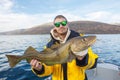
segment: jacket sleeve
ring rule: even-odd
[[[78,60],[76,57],[76,65],[77,65],[84,69],[91,69],[96,67],[97,65],[97,63],[98,55],[93,52],[91,48],[91,46],[88,50],[88,54],[85,56],[83,60]]]
[[[40,77],[49,76],[51,73],[52,75],[53,70],[53,66],[48,66],[44,64],[42,64],[42,69],[40,71],[34,70],[36,69],[31,68],[34,74],[35,74]]]

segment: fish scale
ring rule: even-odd
[[[49,48],[44,49],[43,51],[39,52],[34,48],[31,46],[27,48],[22,56],[18,55],[6,55],[8,59],[10,67],[13,67],[22,60],[27,60],[28,64],[32,59],[35,59],[43,63],[44,63],[49,66],[56,64],[60,64],[72,61],[78,54],[74,53],[75,52],[80,52],[87,49],[94,44],[96,40],[96,36],[82,36],[84,37],[78,36],[80,37],[75,37],[69,40],[65,43],[60,45],[61,44],[58,44],[54,45]]]

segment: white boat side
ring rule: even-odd
[[[105,63],[98,63],[97,68],[88,70],[86,71],[88,78],[88,80],[120,80],[120,73],[119,75],[120,72],[119,67],[113,64]]]

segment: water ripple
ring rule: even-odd
[[[46,78],[47,77],[43,78],[39,78],[31,71],[31,67],[30,66],[25,60],[20,62],[15,68],[10,68],[8,61],[5,55],[8,54],[12,54],[19,55],[23,54],[27,47],[28,48],[30,46],[34,47],[36,50],[40,51],[42,50],[44,45],[46,45],[46,43],[47,43],[49,39],[49,35],[23,35],[17,36],[19,35],[16,35],[12,36],[0,36],[1,37],[0,42],[0,47],[1,45],[0,50],[0,80],[33,80],[34,77],[34,80],[45,80]],[[98,62],[100,63],[102,62],[111,63],[117,65],[119,65],[120,67],[120,49],[119,51],[120,45],[120,35],[97,35],[97,42],[92,47],[94,52],[98,54],[99,56]]]

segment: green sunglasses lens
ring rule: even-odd
[[[64,21],[60,22],[57,22],[53,24],[57,27],[60,27],[60,23],[62,26],[66,26],[67,22],[68,21]]]
[[[68,21],[63,21],[61,22],[62,26],[66,26],[67,22]]]
[[[57,27],[61,26],[60,25],[60,22],[58,22],[53,24]]]

